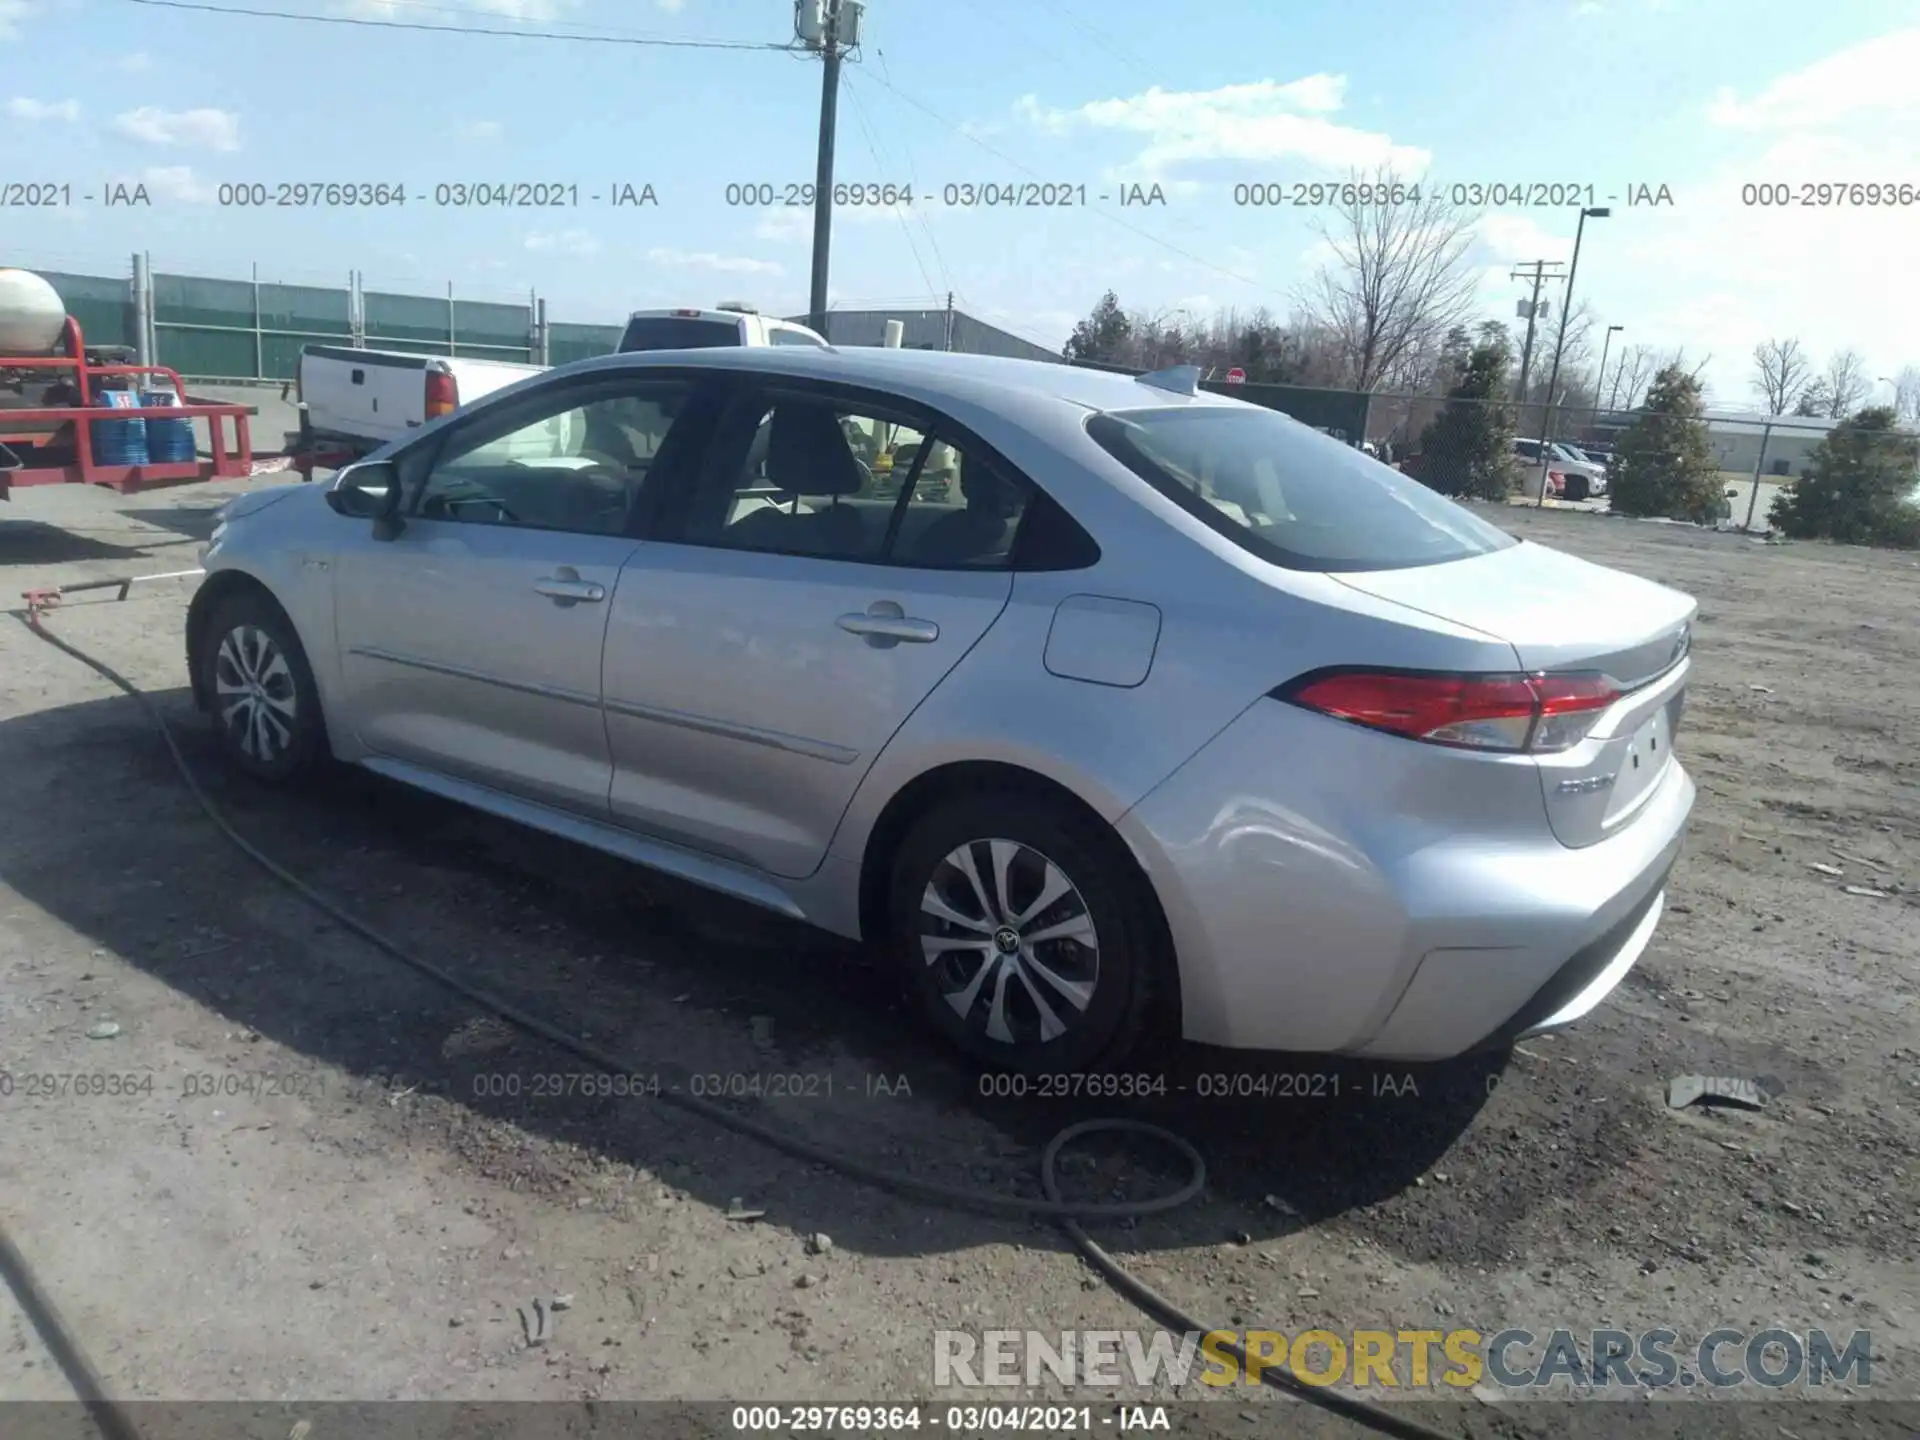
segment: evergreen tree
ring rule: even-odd
[[[1800,538],[1825,538],[1853,544],[1883,544],[1910,547],[1920,543],[1920,512],[1914,501],[1920,458],[1920,438],[1896,428],[1896,412],[1888,406],[1865,409],[1834,428],[1812,454],[1809,473],[1786,488],[1773,505],[1770,521],[1788,535]]]
[[[1116,292],[1109,290],[1096,305],[1088,318],[1077,323],[1064,348],[1064,357],[1069,360],[1086,360],[1112,364],[1124,363],[1134,335],[1133,322],[1119,304]]]
[[[1422,432],[1419,446],[1420,458],[1413,468],[1419,481],[1442,494],[1504,500],[1509,493],[1512,469],[1513,416],[1504,401],[1509,354],[1504,340],[1497,337],[1474,346],[1467,357],[1464,371],[1452,387],[1441,414]]]
[[[1608,476],[1611,511],[1625,515],[1707,521],[1716,513],[1723,494],[1704,419],[1701,382],[1673,364],[1657,373],[1633,425],[1622,434]]]

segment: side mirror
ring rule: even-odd
[[[350,465],[339,473],[326,495],[328,505],[343,517],[373,520],[373,533],[376,539],[391,540],[404,528],[399,512],[402,491],[398,472],[390,462],[378,461]]]

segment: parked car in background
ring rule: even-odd
[[[1695,601],[1673,589],[1521,541],[1385,466],[1274,411],[1200,390],[1197,366],[1137,378],[1056,364],[921,351],[786,347],[607,356],[540,375],[441,418],[320,486],[286,486],[238,496],[219,515],[184,634],[194,695],[235,767],[265,783],[321,774],[329,757],[870,943],[929,1027],[987,1066],[1057,1074],[1116,1063],[1159,1030],[1215,1045],[1426,1061],[1496,1047],[1584,1016],[1622,981],[1653,936],[1696,789],[1672,751],[1688,680]],[[853,437],[878,433],[910,472],[880,494]],[[915,482],[945,447],[952,493],[923,497]]]
[[[1591,494],[1604,495],[1607,489],[1607,460],[1585,447],[1568,442],[1554,442],[1553,448],[1558,455],[1579,465],[1591,467],[1595,473],[1590,477],[1589,489]]]
[[[1605,467],[1577,457],[1561,442],[1548,442],[1544,448],[1538,439],[1516,438],[1513,442],[1513,453],[1522,470],[1522,489],[1526,494],[1537,498],[1541,493],[1544,473],[1545,494],[1550,498],[1581,499],[1605,491]]]
[[[424,354],[313,344],[302,349],[295,370],[298,430],[286,437],[287,451],[303,474],[315,467],[338,468],[414,431],[461,406],[544,370],[539,365],[451,355]]]

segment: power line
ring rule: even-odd
[[[603,32],[581,33],[516,28],[430,24],[413,21],[387,21],[348,16],[333,16],[248,7],[199,3],[195,0],[125,0],[131,4],[220,15],[264,18],[361,28],[444,34],[523,38],[684,49],[790,52],[792,47],[778,43],[667,38]]]
[[[1103,209],[1089,205],[1089,211],[1200,267],[1278,298],[1290,298],[1283,292],[1196,255]],[[1044,176],[940,115],[906,92],[877,76],[871,77],[895,95],[934,120],[1032,179],[1045,182]]]
[[[863,105],[853,87],[849,84],[846,88],[853,105],[855,116],[876,166],[884,173],[886,167],[880,156],[873,132],[866,118]],[[930,294],[937,293],[913,237],[912,229],[905,215],[895,206],[895,217],[899,222],[910,252]]]
[[[916,218],[927,240],[949,291],[956,288],[952,269],[945,260],[933,229],[924,213],[916,210]],[[910,180],[917,192],[923,189],[913,158],[912,149],[903,132],[899,137],[901,150]],[[890,81],[890,68],[884,51],[876,47],[875,53],[883,75]]]

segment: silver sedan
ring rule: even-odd
[[[885,955],[928,1024],[984,1064],[1037,1072],[1111,1065],[1156,1032],[1224,1046],[1414,1059],[1447,1057],[1571,1022],[1604,999],[1650,942],[1695,791],[1672,751],[1689,673],[1690,597],[1513,537],[1356,450],[1262,407],[1201,392],[1190,369],[1134,378],[1059,365],[910,351],[790,349],[659,352],[588,361],[533,377],[434,422],[321,485],[256,492],[225,508],[185,635],[194,691],[237,767],[265,782],[294,782],[343,761],[866,942]]]

